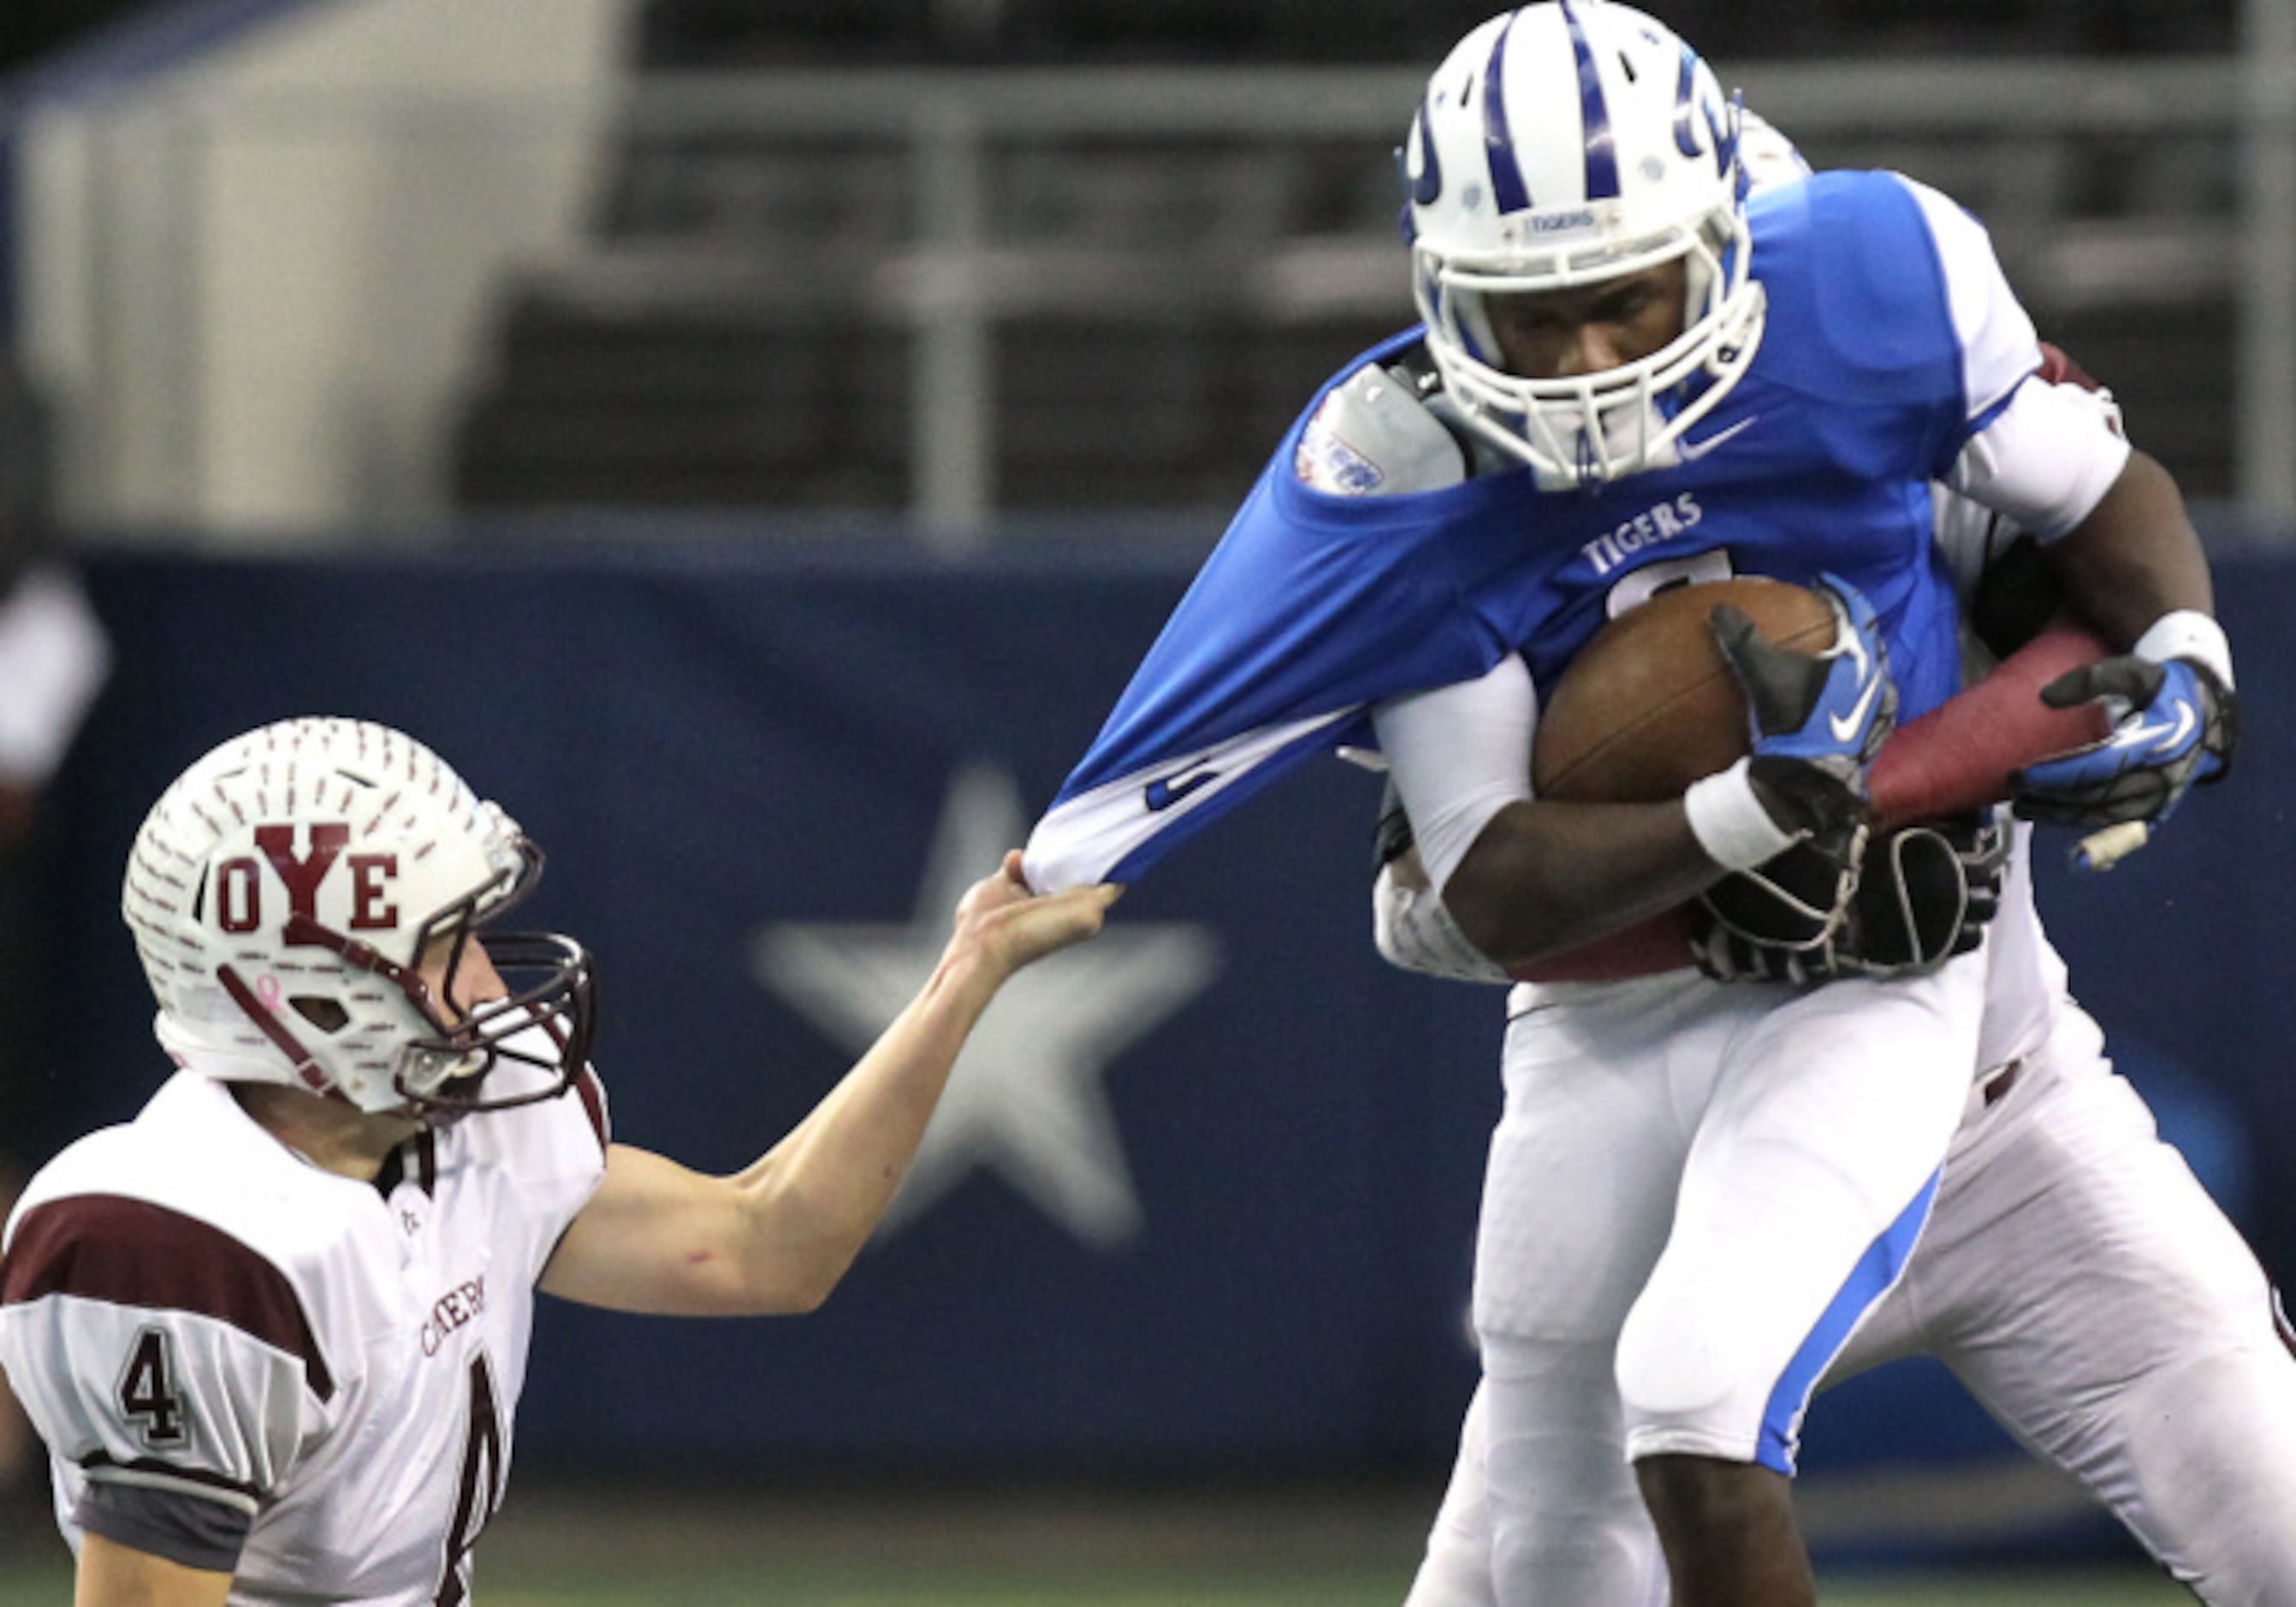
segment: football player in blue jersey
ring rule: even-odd
[[[1889,874],[1925,832],[1898,832],[1884,862],[1869,850],[1853,918],[1821,946],[1796,948],[1711,922],[1617,940],[1534,969],[1580,977],[1625,973],[1649,943],[1672,940],[1655,968],[1699,963],[1718,979],[1802,987],[1984,935],[1988,990],[1975,1078],[1928,1223],[1904,1273],[1828,1367],[1820,1388],[1902,1356],[1938,1358],[2017,1439],[2107,1505],[2166,1572],[2218,1607],[2270,1607],[2296,1577],[2296,1449],[2283,1426],[2296,1418],[2296,1341],[2264,1267],[2108,1058],[2100,1025],[2075,999],[2033,903],[2030,826],[2021,825],[2006,856],[1964,871],[1933,857],[1927,879]],[[2092,636],[2063,626],[2025,635],[2053,612],[2026,538],[1997,515],[1949,493],[1939,496],[1938,534],[1975,621],[1967,649],[1974,663],[2009,658],[1931,720],[1896,731],[1874,766],[1872,802],[1880,821],[1920,817],[1950,797],[1991,797],[2011,767],[2064,745],[2063,727],[2039,711],[2038,688],[2065,669],[2107,656]],[[1453,1473],[1407,1598],[1407,1607],[1488,1607],[1494,1600],[1488,1406],[1479,1391],[1467,1409]],[[1428,886],[1393,800],[1380,827],[1374,926],[1382,954],[1399,966],[1456,980],[1505,984],[1511,977],[1463,939]],[[1658,1539],[1634,1491],[1613,1480],[1608,1516],[1591,1520],[1587,1491],[1562,1496],[1620,1546],[1642,1545],[1644,1580],[1660,1581]],[[2080,387],[2109,423],[2118,414],[2110,398],[2054,351],[2044,377]],[[1989,913],[1973,928],[1964,918],[1977,898]]]
[[[1824,936],[1845,919],[1864,865],[1867,770],[1894,720],[1925,715],[1959,689],[1956,597],[1931,518],[1934,480],[2038,534],[2063,590],[2116,652],[2050,693],[2106,701],[2113,734],[2021,778],[2028,812],[2096,825],[2159,820],[2230,757],[2232,673],[2202,553],[2169,475],[2044,383],[2038,340],[1975,219],[1938,193],[1892,174],[1824,174],[1748,196],[1738,111],[1701,58],[1660,22],[1603,0],[1547,0],[1492,19],[1463,39],[1433,75],[1403,148],[1413,288],[1423,320],[1335,377],[1297,422],[1029,844],[1032,883],[1129,879],[1300,755],[1364,740],[1384,750],[1442,905],[1475,950],[1517,967],[1569,951],[1785,857]],[[1513,997],[1479,1233],[1475,1291],[1496,1600],[1790,1605],[1816,1599],[1789,1495],[1799,1424],[1815,1380],[1898,1275],[1926,1217],[1979,1068],[1988,956],[1951,943],[1924,961],[1802,991],[1727,987],[1681,966],[1613,981],[1528,985]],[[1715,622],[1752,709],[1752,755],[1662,804],[1559,804],[1527,795],[1537,696],[1603,623],[1665,586],[1738,573],[1818,585],[1833,601],[1836,642],[1820,657],[1769,651],[1726,617]],[[1621,1489],[1645,1504],[1665,1564],[1604,1524]]]

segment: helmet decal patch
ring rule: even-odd
[[[350,838],[348,822],[312,823],[308,826],[308,855],[299,858],[295,850],[296,827],[288,824],[258,824],[252,838],[288,891],[291,913],[317,918],[317,890]]]
[[[1406,193],[1412,203],[1422,207],[1431,205],[1442,194],[1442,176],[1429,118],[1427,100],[1423,95],[1414,123],[1411,145],[1399,154],[1403,162]],[[1417,168],[1413,169],[1412,160],[1415,153]]]
[[[1504,89],[1505,49],[1517,14],[1510,16],[1495,38],[1484,75],[1483,129],[1494,202],[1501,215],[1527,210],[1532,204],[1511,136]]]
[[[1674,126],[1675,145],[1683,157],[1695,159],[1702,153],[1696,138],[1693,118],[1694,109],[1704,116],[1718,175],[1726,172],[1734,152],[1734,142],[1730,138],[1718,108],[1711,104],[1696,106],[1695,85],[1699,59],[1686,43],[1682,46]]]
[[[290,914],[316,920],[318,890],[350,840],[348,823],[312,822],[305,829],[309,851],[300,856],[296,851],[297,827],[289,824],[264,824],[254,828],[253,840],[287,894]],[[397,911],[388,901],[388,883],[397,875],[397,855],[387,852],[363,852],[344,857],[354,897],[348,923],[351,930],[387,930],[397,922]],[[263,924],[262,881],[256,859],[242,855],[216,866],[215,909],[217,925],[226,932],[245,935]]]
[[[1619,198],[1620,194],[1613,133],[1600,75],[1577,11],[1565,0],[1563,11],[1578,72],[1585,152],[1585,198],[1590,201]]]

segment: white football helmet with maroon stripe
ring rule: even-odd
[[[589,955],[573,940],[544,933],[484,933],[484,947],[510,991],[464,1013],[450,1004],[471,937],[525,892],[539,874],[542,856],[497,806],[482,800],[431,750],[391,728],[336,717],[276,722],[219,745],[187,770],[152,808],[132,849],[121,904],[159,1007],[155,1033],[179,1062],[221,1079],[279,1082],[342,1099],[364,1110],[430,1118],[528,1103],[562,1094],[587,1060],[594,999]],[[419,972],[433,944],[446,955],[444,985],[433,991]]]
[[[1493,18],[1466,36],[1432,76],[1401,153],[1415,298],[1435,363],[1466,424],[1503,451],[1534,466],[1547,486],[1603,481],[1672,461],[1672,442],[1715,406],[1751,361],[1763,328],[1766,297],[1750,275],[1738,111],[1702,59],[1660,21],[1611,0],[1547,0]],[[1488,297],[1553,291],[1609,280],[1677,259],[1685,261],[1689,292],[1685,332],[1657,353],[1598,373],[1536,380],[1504,369],[1484,307]]]

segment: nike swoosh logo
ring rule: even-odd
[[[1728,440],[1753,426],[1759,420],[1759,414],[1744,420],[1698,442],[1682,441],[1677,445],[1677,456],[1683,462],[1694,462],[1718,448]]]
[[[1176,782],[1169,778],[1160,778],[1146,784],[1144,792],[1144,805],[1152,812],[1163,812],[1219,777],[1221,772],[1217,769],[1201,769],[1184,775]]]
[[[2128,748],[2152,746],[2172,748],[2180,746],[2196,724],[2196,713],[2189,702],[2180,700],[2177,704],[2177,716],[2174,722],[2157,725],[2138,725],[2115,739],[2115,746]]]
[[[1829,726],[1833,738],[1838,742],[1846,743],[1857,735],[1865,723],[1867,713],[1882,687],[1879,676],[1868,680],[1857,701],[1847,714],[1829,716]]]

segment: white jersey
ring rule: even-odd
[[[232,1603],[458,1603],[470,1595],[470,1547],[503,1494],[528,1352],[536,1284],[558,1240],[602,1182],[607,1128],[603,1091],[586,1070],[570,1097],[475,1116],[411,1139],[371,1185],[319,1169],[250,1119],[225,1085],[185,1070],[165,1084],[134,1121],[82,1137],[37,1174],[11,1218],[0,1274],[0,1364],[52,1454],[60,1522],[76,1550],[83,1529],[190,1565],[234,1574]]]

